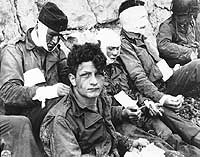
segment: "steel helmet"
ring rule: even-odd
[[[199,0],[172,0],[172,4],[171,9],[174,15],[180,15],[197,14],[199,9],[198,2],[199,4]]]

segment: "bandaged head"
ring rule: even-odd
[[[35,40],[37,46],[41,46],[45,48],[45,49],[52,52],[57,45],[59,41],[61,34],[60,34],[61,32],[66,30],[67,29],[68,19],[66,15],[58,8],[56,4],[49,2],[47,2],[42,8],[39,14],[37,27],[38,33],[37,38],[39,38]]]
[[[124,4],[123,3],[120,7],[119,12],[119,16],[120,22],[123,28],[124,29],[129,32],[131,32],[143,34],[145,33],[145,28],[149,22],[148,19],[148,15],[146,9],[143,5],[135,5],[137,4],[130,5],[123,7]],[[128,4],[128,1],[127,2]]]
[[[120,51],[120,46],[121,44],[120,35],[115,32],[114,30],[110,29],[103,29],[99,31],[97,36],[97,40],[99,40],[100,41],[101,49],[105,55],[107,59],[107,64],[113,63],[116,59],[118,55],[119,57]]]

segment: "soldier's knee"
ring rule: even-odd
[[[191,142],[191,144],[199,148],[200,148],[200,131],[198,134],[194,136]]]
[[[192,60],[191,65],[189,70],[194,74],[190,75],[193,76],[194,79],[196,83],[199,82],[200,78],[200,59],[198,59],[193,61]]]
[[[29,119],[27,117],[23,116],[11,116],[10,118],[10,122],[13,127],[15,130],[15,131],[23,129],[24,127],[32,129],[31,128],[31,123]]]
[[[170,128],[158,118],[153,118],[151,121],[151,125],[153,130],[156,132],[157,136],[158,136],[163,139],[165,140],[169,138],[172,134],[172,132]]]

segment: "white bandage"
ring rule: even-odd
[[[101,43],[101,49],[102,51],[105,55],[107,59],[107,64],[113,63],[113,60],[108,57],[107,52],[107,47],[111,46],[112,47],[120,47],[121,43],[120,35],[115,32],[115,31],[111,29],[105,28],[106,29],[102,29],[98,32],[97,37],[97,41],[98,39]],[[118,56],[120,54],[119,52]]]
[[[148,15],[146,10],[144,6],[133,6],[135,7],[131,7],[127,9],[120,13],[119,19],[120,17],[120,22],[122,25],[122,26],[126,31],[131,32],[144,34],[144,29],[141,28],[145,26],[148,24]]]
[[[36,33],[32,33],[32,38],[34,42],[37,46],[41,46],[45,48],[47,50],[48,50],[47,45],[46,38],[48,27],[42,23],[43,22],[38,21],[38,36]]]
[[[163,81],[167,81],[173,74],[173,69],[169,67],[165,60],[163,59],[161,60],[157,63],[157,65],[163,76],[162,80],[163,78]]]
[[[45,79],[43,72],[38,68],[33,68],[35,69],[31,69],[27,71],[23,74],[24,78],[24,86],[28,86],[29,87],[33,86],[37,84],[46,82]]]
[[[45,101],[46,99],[50,99],[58,97],[57,90],[57,83],[56,85],[43,87],[39,87],[36,91],[36,95],[31,99],[34,100],[38,100],[42,102],[42,107],[46,106],[45,105]]]

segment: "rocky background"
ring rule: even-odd
[[[124,0],[48,0],[50,1],[56,3],[63,11],[68,16],[69,20],[69,29],[74,30],[89,30],[96,29],[104,27],[108,27],[119,30],[120,26],[118,19],[118,9],[120,5]],[[38,12],[40,11],[41,7],[47,0],[0,0],[0,48],[4,46],[7,42],[14,39],[19,36],[23,35],[29,27],[33,27],[37,20]],[[151,24],[148,30],[153,29],[154,35],[156,34],[160,23],[171,15],[170,10],[171,0],[146,0],[146,6],[149,13],[149,17]]]

